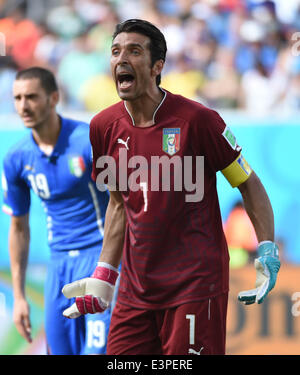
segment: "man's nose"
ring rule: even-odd
[[[126,50],[122,50],[119,54],[117,63],[120,65],[127,64],[128,62],[128,52]]]
[[[25,110],[29,108],[28,101],[26,98],[21,98],[19,104],[21,110]]]

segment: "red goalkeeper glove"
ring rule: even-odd
[[[68,284],[63,287],[62,292],[66,298],[71,298],[75,297],[75,302],[70,307],[63,311],[63,315],[68,318],[75,318],[88,313],[93,314],[102,312],[108,308],[112,300],[113,296],[115,283],[119,274],[117,269],[110,265],[102,262],[99,262],[92,276]]]

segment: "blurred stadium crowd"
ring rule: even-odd
[[[300,0],[150,0],[8,0],[0,0],[0,42],[5,43],[5,56],[0,56],[0,111],[5,114],[13,111],[11,88],[15,73],[18,69],[36,65],[48,67],[56,73],[62,94],[62,104],[69,109],[95,112],[118,100],[110,75],[109,65],[111,37],[115,24],[128,18],[144,18],[156,24],[164,33],[168,46],[168,53],[162,81],[162,87],[194,99],[216,109],[242,109],[255,113],[267,113],[274,109],[289,112],[300,110]]]

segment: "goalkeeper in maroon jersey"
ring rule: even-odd
[[[256,288],[239,293],[238,299],[245,304],[261,303],[275,284],[280,265],[277,246],[274,242],[274,221],[272,208],[262,183],[243,157],[240,147],[230,129],[216,112],[196,102],[171,93],[160,87],[160,79],[166,56],[167,47],[163,34],[151,23],[141,20],[128,20],[116,26],[111,49],[111,70],[121,101],[96,115],[90,123],[90,138],[93,149],[93,177],[99,189],[107,183],[111,194],[106,216],[103,248],[95,272],[92,277],[66,285],[62,291],[67,298],[76,297],[75,303],[63,313],[66,317],[75,318],[83,314],[103,311],[110,302],[119,264],[122,257],[122,269],[117,303],[112,317],[108,341],[107,353],[112,355],[173,354],[225,354],[226,321],[229,281],[229,254],[223,230],[216,186],[216,173],[220,170],[233,187],[238,187],[259,241],[258,254],[255,264],[257,275]]]

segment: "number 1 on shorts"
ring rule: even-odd
[[[186,317],[190,322],[189,327],[189,343],[190,345],[194,345],[195,343],[195,315],[193,314],[187,314]]]
[[[147,182],[140,182],[140,187],[143,192],[144,204],[144,212],[147,212],[148,204],[148,200],[147,193],[148,189]]]

